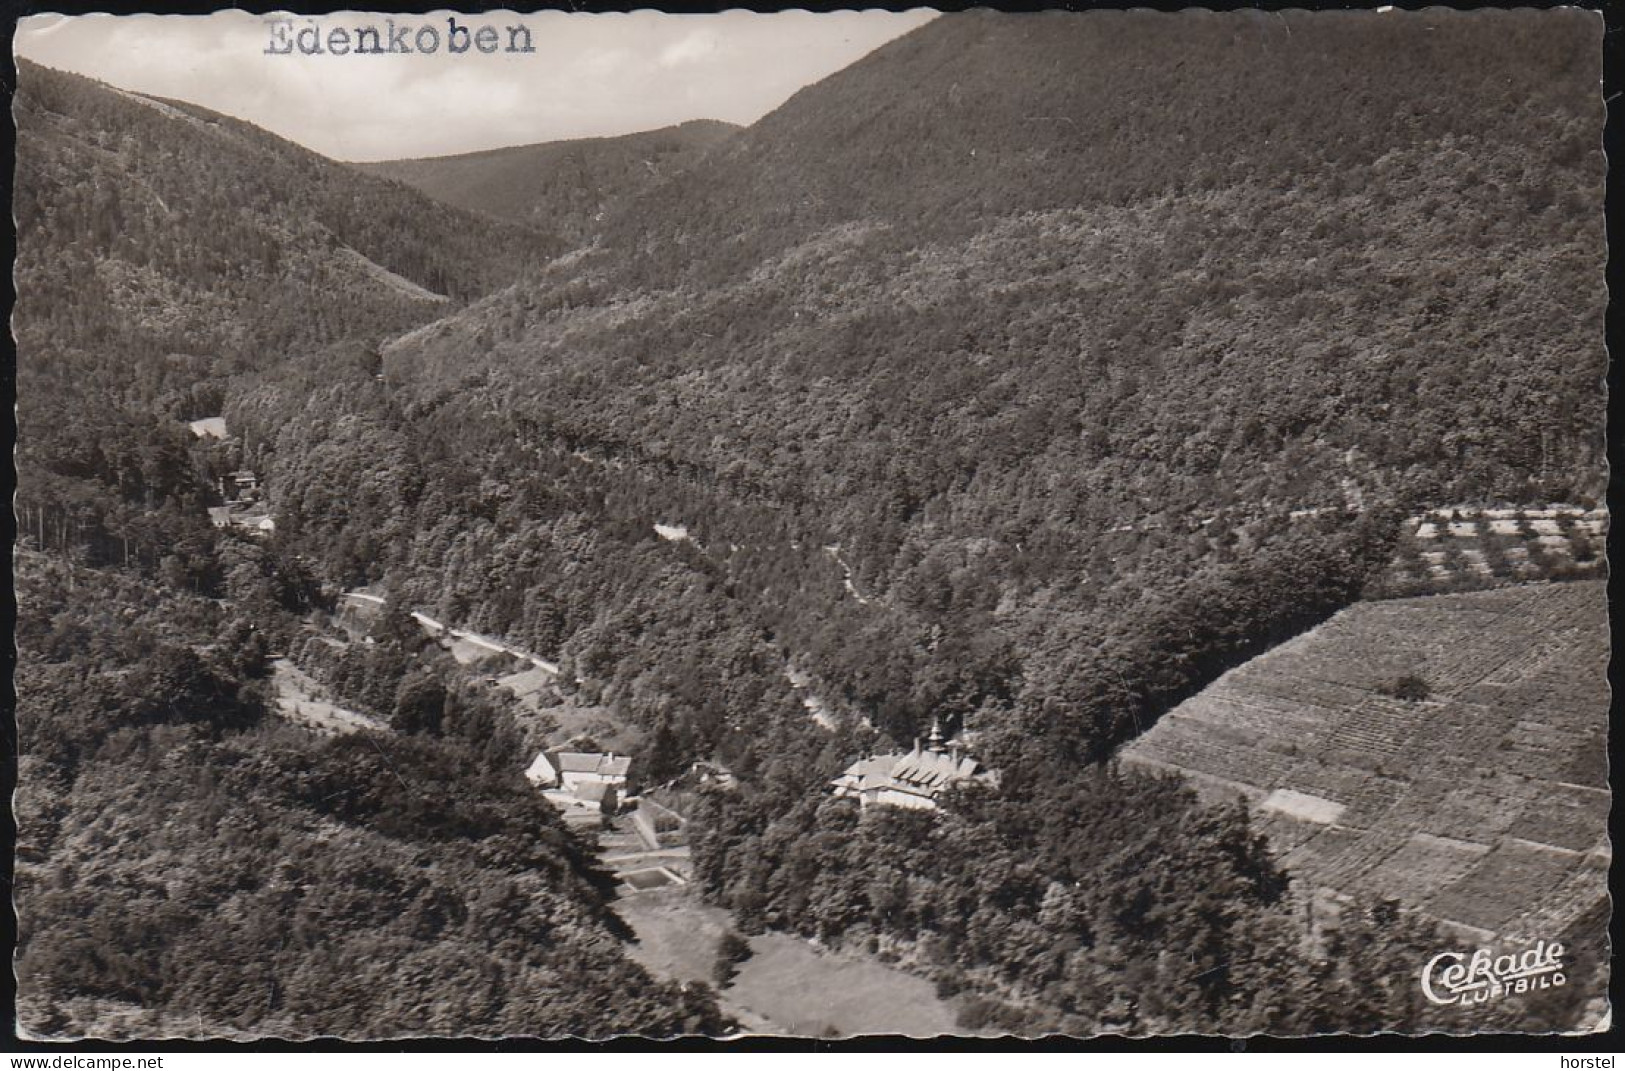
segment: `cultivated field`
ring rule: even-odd
[[[1556,505],[1545,508],[1491,509],[1459,507],[1411,517],[1405,523],[1393,564],[1375,587],[1381,596],[1413,595],[1479,589],[1490,585],[1573,578],[1602,573],[1608,521],[1607,510]]]
[[[1393,898],[1462,929],[1511,938],[1556,937],[1606,896],[1608,791],[1606,762],[1608,629],[1603,581],[1580,581],[1358,604],[1322,626],[1231,672],[1171,713],[1122,753],[1125,763],[1181,769],[1205,795],[1247,798],[1286,865],[1301,881],[1366,898]]]

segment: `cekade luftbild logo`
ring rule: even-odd
[[[1489,949],[1481,948],[1470,954],[1453,951],[1441,952],[1430,960],[1421,973],[1422,990],[1428,1001],[1440,1005],[1469,1005],[1486,1003],[1501,996],[1557,987],[1566,984],[1562,960],[1564,948],[1560,943],[1541,940],[1520,953],[1507,953],[1496,956]]]

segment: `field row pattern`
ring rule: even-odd
[[[1606,755],[1608,630],[1603,582],[1589,580],[1359,604],[1323,626],[1232,672],[1175,710],[1123,752],[1126,763],[1149,762],[1197,773],[1197,789],[1211,796],[1234,795],[1233,782],[1255,801],[1284,788],[1344,805],[1334,826],[1267,811],[1259,817],[1283,863],[1300,879],[1341,892],[1392,898],[1450,921],[1500,933],[1576,920],[1601,896],[1595,861],[1607,847]],[[1406,701],[1384,694],[1404,675],[1418,676],[1429,686],[1427,699]]]

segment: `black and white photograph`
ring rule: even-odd
[[[1596,1035],[1610,1029],[1604,15],[1591,9],[833,11],[31,14],[15,24],[15,791],[16,1033],[29,1043],[470,1039],[1116,1039]]]

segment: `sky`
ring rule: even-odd
[[[355,12],[310,18],[229,11],[200,16],[38,15],[20,20],[15,53],[43,65],[84,74],[123,89],[185,100],[253,123],[338,160],[361,161],[441,155],[544,141],[631,133],[702,117],[748,125],[809,85],[934,16],[922,9],[903,13],[875,11],[694,14],[488,13],[456,16],[459,26],[496,28],[501,47],[508,43],[507,27],[521,23],[531,31],[534,54],[448,54],[444,41],[449,13],[401,16],[396,26],[434,27],[441,40],[435,54],[339,55],[267,54],[275,33],[290,35],[313,25],[327,43],[334,28],[384,27],[387,16]],[[290,18],[287,30],[273,31],[271,21]]]

